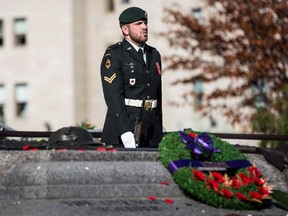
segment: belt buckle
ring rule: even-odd
[[[152,109],[152,101],[145,101],[144,107],[147,111],[148,110]]]

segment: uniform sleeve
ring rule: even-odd
[[[121,53],[120,51],[116,51],[112,49],[107,49],[103,57],[101,65],[101,77],[104,96],[108,109],[107,114],[113,121],[120,135],[130,130],[129,129],[127,120],[127,116],[124,99],[124,91],[122,73],[122,66]]]

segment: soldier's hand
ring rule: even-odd
[[[126,149],[127,148],[136,148],[136,145],[134,135],[131,131],[128,131],[121,135],[121,139]]]

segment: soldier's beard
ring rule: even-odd
[[[141,34],[139,35],[135,35],[137,34],[130,33],[129,37],[131,41],[139,45],[144,43],[147,42],[148,38],[148,33],[146,33],[146,35]]]

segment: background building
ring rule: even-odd
[[[84,121],[89,121],[101,130],[104,121],[106,110],[100,78],[100,64],[106,47],[123,39],[118,22],[118,15],[126,8],[132,6],[139,6],[147,11],[149,20],[149,39],[148,44],[155,47],[163,54],[171,51],[163,38],[156,37],[156,33],[165,29],[165,25],[162,21],[164,7],[168,7],[175,2],[180,3],[187,12],[200,16],[203,1],[197,0],[193,1],[189,0],[174,1],[170,0],[145,1],[140,0],[17,0],[0,0],[0,121],[4,121],[8,125],[18,130],[55,130],[61,127],[79,124]],[[231,131],[230,126],[225,122],[214,119],[216,115],[203,118],[197,110],[187,106],[175,107],[169,105],[169,101],[176,101],[181,98],[182,87],[173,87],[169,84],[175,79],[174,74],[163,74],[163,84],[164,124],[166,131],[171,131],[186,128],[192,128],[196,130],[227,132]]]

